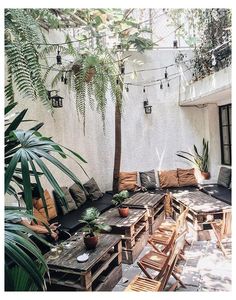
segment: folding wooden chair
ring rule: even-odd
[[[227,252],[222,242],[222,240],[230,235],[231,235],[231,221],[232,213],[231,209],[225,209],[223,212],[223,218],[218,220],[214,220],[211,224],[211,226],[215,235],[217,239],[219,248],[221,249],[225,257],[226,256],[227,258]]]
[[[140,259],[137,263],[138,265],[146,276],[150,279],[155,279],[159,281],[162,277],[164,272],[165,272],[167,265],[174,260],[175,260],[175,265],[183,248],[185,243],[185,238],[187,231],[182,232],[176,239],[175,238],[174,245],[167,256],[166,254],[159,252],[155,251],[151,251],[149,252]],[[182,282],[177,274],[177,270],[174,264],[171,275],[172,274],[177,281],[177,285],[179,282],[184,288],[185,286],[183,282]],[[154,278],[149,274],[148,269],[154,270],[159,272],[158,275]],[[175,259],[176,256],[176,261]]]
[[[165,267],[162,278],[158,281],[154,279],[147,278],[139,276],[136,276],[130,283],[125,290],[125,291],[146,292],[151,292],[164,291],[165,288],[173,271],[173,269],[176,263],[178,254],[176,253],[172,255],[172,260],[169,259],[168,262]],[[178,285],[178,281],[176,281],[170,288],[169,290],[174,291]]]
[[[186,208],[178,217],[176,222],[172,228],[174,229],[170,230],[169,230],[168,226],[166,232],[164,229],[164,224],[160,231],[159,228],[155,231],[153,235],[151,235],[148,241],[148,243],[152,245],[155,250],[160,252],[167,253],[170,249],[173,242],[173,238],[178,235],[185,231],[188,231],[187,221],[186,220],[189,208]],[[157,248],[160,247],[161,244],[162,248]],[[184,259],[183,255],[182,258]]]

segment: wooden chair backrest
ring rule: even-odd
[[[175,241],[174,246],[170,252],[169,256],[161,271],[159,271],[163,273],[163,275],[161,279],[160,291],[164,289],[170,277],[177,262],[180,252],[183,248],[185,243],[185,239],[187,231],[186,231],[182,233],[175,239]]]
[[[187,223],[187,217],[189,209],[188,206],[178,217],[176,221],[176,229],[177,235],[187,230],[188,230]]]
[[[173,211],[172,202],[173,200],[172,193],[167,191],[166,195],[165,193],[164,205],[164,209],[165,217],[169,217],[172,216]]]

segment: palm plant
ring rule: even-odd
[[[204,137],[202,142],[203,146],[202,154],[199,154],[199,152],[196,146],[195,145],[193,146],[194,150],[194,154],[184,151],[178,151],[176,155],[189,161],[195,165],[199,170],[201,172],[209,173],[208,172],[208,158],[209,160],[208,152],[209,148],[208,145],[208,141],[205,141]]]
[[[80,229],[85,232],[88,236],[93,237],[98,233],[103,232],[107,232],[111,231],[111,227],[108,225],[101,222],[101,219],[99,219],[100,213],[95,207],[91,207],[87,209],[86,209],[81,218],[80,223],[85,225]]]
[[[63,151],[62,146],[56,143],[50,138],[45,137],[40,134],[38,130],[43,126],[43,122],[38,124],[28,130],[20,130],[19,127],[22,123],[30,120],[24,120],[27,108],[18,114],[9,114],[17,103],[15,102],[5,108],[6,119],[5,142],[5,193],[13,195],[18,199],[17,190],[24,191],[24,199],[26,206],[26,216],[36,222],[38,221],[32,216],[33,208],[31,188],[33,179],[37,185],[47,214],[47,209],[40,177],[44,175],[52,186],[63,199],[64,195],[59,185],[48,167],[45,163],[45,160],[56,167],[69,177],[76,183],[82,187],[80,180],[60,161],[50,153],[57,153],[63,158],[71,157],[72,153],[76,158],[75,162],[84,170],[80,162],[87,163],[80,155],[65,147],[67,152]],[[22,217],[23,212],[19,212],[19,208],[13,212],[11,207],[10,211],[6,210],[5,215],[5,249],[6,263],[5,267],[6,273],[6,289],[10,290],[35,289],[45,289],[44,277],[47,267],[42,256],[40,251],[34,243],[28,238],[28,233],[43,241],[40,237],[26,227],[19,224],[12,224],[13,219]]]

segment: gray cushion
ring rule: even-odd
[[[77,209],[77,208],[76,204],[71,195],[69,191],[68,187],[61,187],[62,190],[64,194],[64,198],[67,204],[67,208],[64,204],[63,206],[62,198],[54,191],[54,196],[58,207],[60,207],[60,209],[63,215],[67,214],[69,212]]]
[[[84,191],[80,186],[75,183],[69,188],[69,191],[75,202],[78,208],[79,207],[86,201],[86,196]]]
[[[89,199],[93,201],[97,200],[103,196],[103,194],[99,188],[94,178],[91,178],[90,180],[83,185],[86,190],[87,191],[89,195]]]
[[[139,171],[140,175],[141,186],[146,188],[147,189],[155,189],[156,187],[156,183],[155,172],[154,170],[150,170],[152,171],[140,172]]]
[[[228,188],[230,184],[231,178],[231,170],[230,168],[222,167],[221,166],[220,170],[217,183],[219,183],[217,184]]]

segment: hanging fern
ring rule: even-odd
[[[58,28],[59,24],[58,18],[47,9],[5,9],[5,51],[8,75],[5,90],[6,99],[10,102],[14,101],[14,92],[17,90],[24,97],[34,99],[38,98],[51,110],[51,105],[48,99],[47,92],[45,87],[40,63],[38,50],[39,48],[38,44],[46,43],[45,37],[42,31],[42,24],[47,22],[52,28]],[[45,47],[44,52],[47,52]]]

